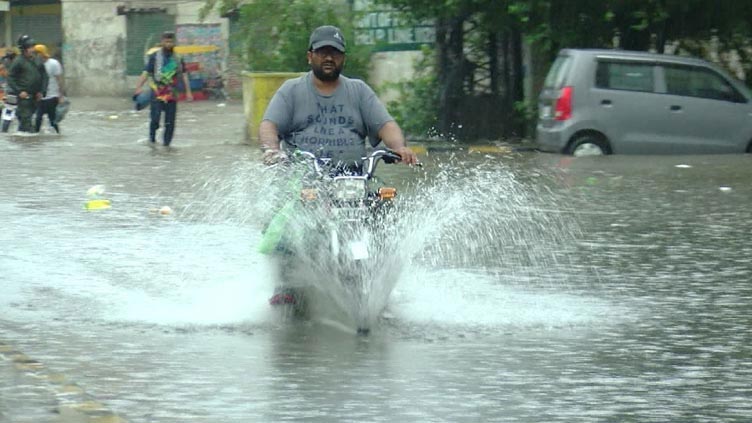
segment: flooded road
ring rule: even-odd
[[[381,177],[395,182],[401,193],[398,252],[406,262],[384,312],[368,336],[356,336],[352,327],[327,315],[300,321],[285,319],[266,303],[274,288],[269,258],[256,252],[262,224],[274,210],[268,198],[277,185],[255,149],[243,143],[242,107],[205,102],[180,105],[174,148],[149,147],[146,112],[130,112],[128,101],[79,99],[62,124],[63,136],[0,137],[0,381],[0,422],[85,421],[60,410],[92,410],[88,417],[112,413],[127,422],[377,421],[496,422],[708,421],[746,422],[752,414],[752,243],[752,159],[749,155],[573,158],[529,152],[502,155],[429,148],[423,170],[381,166]],[[86,210],[84,204],[94,197],[111,201],[110,209]],[[158,213],[166,205],[173,213]]]

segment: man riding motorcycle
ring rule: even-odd
[[[356,163],[366,155],[366,137],[374,147],[381,141],[390,149],[399,155],[402,163],[409,165],[417,164],[417,155],[407,147],[403,132],[373,91],[365,82],[341,75],[345,62],[346,43],[342,31],[334,26],[326,25],[315,29],[310,36],[307,54],[307,58],[311,71],[300,77],[286,81],[273,96],[266,110],[259,128],[259,138],[264,151],[263,159],[265,164],[273,164],[285,159],[294,149],[315,153],[319,157],[329,158],[335,163]],[[294,303],[296,299],[292,292],[279,286],[270,300],[272,304]]]

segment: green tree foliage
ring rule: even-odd
[[[668,43],[679,43],[681,50],[707,57],[707,45],[712,35],[721,49],[735,49],[741,57],[747,80],[752,82],[752,46],[750,42],[752,15],[752,1],[684,0],[372,0],[376,5],[393,7],[414,20],[432,19],[435,23],[436,37],[432,63],[421,62],[417,78],[399,85],[404,97],[395,113],[411,117],[402,124],[418,135],[434,125],[439,132],[463,139],[498,138],[522,135],[532,127],[530,119],[534,119],[534,101],[526,103],[522,89],[525,76],[533,76],[535,96],[540,80],[560,48],[611,48],[617,44],[622,49],[664,51]],[[304,52],[312,29],[321,24],[334,24],[342,28],[349,40],[346,75],[367,78],[370,48],[353,44],[353,24],[357,19],[351,10],[349,0],[252,0],[206,0],[205,12],[212,9],[225,13],[235,10],[239,53],[250,71],[304,71],[308,69]],[[524,69],[522,59],[523,42],[527,42],[533,53],[533,69]]]
[[[702,57],[707,51],[708,42],[713,35],[722,49],[735,49],[741,57],[748,81],[752,81],[752,47],[749,41],[752,30],[752,1],[738,2],[710,0],[418,0],[373,0],[380,4],[391,6],[416,19],[434,19],[437,37],[433,70],[435,74],[438,95],[433,103],[439,131],[448,131],[459,124],[476,128],[482,123],[472,118],[483,115],[471,107],[476,103],[497,108],[498,123],[480,132],[467,131],[468,136],[490,138],[513,135],[531,124],[516,124],[535,115],[521,95],[523,73],[520,58],[521,42],[526,41],[530,44],[537,75],[532,76],[539,81],[560,48],[611,48],[617,45],[622,49],[664,51],[668,42],[678,43],[683,50]],[[488,79],[478,83],[479,75]]]
[[[438,101],[438,85],[432,62],[434,55],[433,50],[426,47],[423,51],[423,55],[416,65],[415,73],[410,80],[387,84],[384,88],[395,88],[400,94],[399,99],[389,102],[388,107],[389,111],[400,125],[409,138],[424,138],[433,136],[438,122],[436,110],[436,105]]]
[[[434,69],[436,76],[436,101],[432,103],[436,118],[436,128],[439,132],[457,139],[498,139],[504,137],[521,135],[523,127],[516,118],[517,103],[523,100],[522,77],[521,23],[507,10],[510,2],[495,0],[376,0],[382,4],[389,5],[416,19],[432,19],[435,23],[436,36]]]
[[[354,38],[353,24],[355,17],[346,1],[323,2],[316,0],[255,0],[249,3],[240,2],[236,0],[207,0],[202,12],[205,17],[210,10],[217,10],[221,13],[230,15],[232,19],[236,19],[233,26],[236,30],[233,35],[234,54],[242,58],[247,70],[297,72],[309,70],[306,55],[310,33],[317,27],[323,25],[334,25],[343,30],[347,43],[347,60],[343,73],[349,76],[367,79],[371,49],[367,47],[355,45]]]

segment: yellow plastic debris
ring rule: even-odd
[[[90,210],[108,209],[112,206],[110,200],[104,199],[93,199],[95,200],[90,200],[85,203],[85,209]]]

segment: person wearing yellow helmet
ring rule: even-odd
[[[36,44],[34,48],[43,63],[48,79],[44,97],[38,104],[36,115],[35,129],[37,133],[40,131],[44,115],[48,116],[50,124],[57,133],[60,133],[56,112],[58,104],[64,101],[63,92],[63,78],[62,80],[63,69],[59,61],[51,57],[46,46],[42,44]]]

